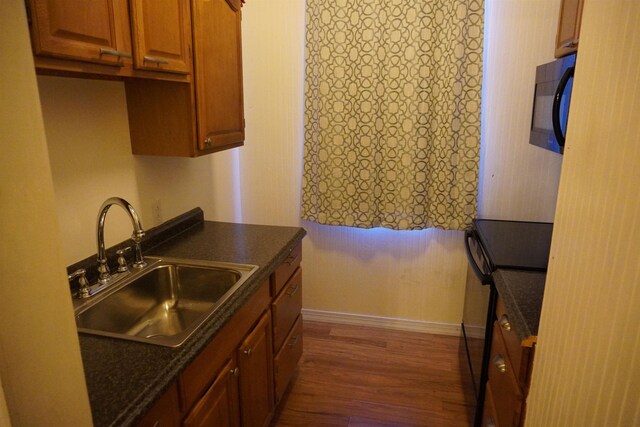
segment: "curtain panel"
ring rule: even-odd
[[[302,219],[324,224],[350,226],[363,228],[382,227],[405,230],[426,228],[465,229],[476,214],[480,139],[480,103],[482,72],[483,18],[483,0],[307,0],[304,163],[302,185]]]

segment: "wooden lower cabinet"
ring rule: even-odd
[[[215,377],[212,384],[191,410],[182,424],[186,427],[211,426],[235,426],[254,427],[267,426],[270,422],[273,410],[273,383],[272,370],[271,321],[270,312],[266,311],[257,324],[249,333],[232,357],[228,359]]]
[[[282,347],[275,357],[274,361],[275,381],[275,393],[277,402],[281,400],[292,378],[303,350],[302,325],[302,316],[299,316],[291,331]]]
[[[300,246],[297,245],[279,267],[280,274],[273,274],[261,284],[252,297],[242,306],[182,373],[176,383],[172,385],[137,425],[146,427],[177,426],[265,427],[269,425],[274,414],[276,405],[281,399],[292,378],[302,353],[302,339]],[[274,284],[280,280],[279,293],[274,294]],[[273,344],[275,330],[278,337],[278,347]]]
[[[139,427],[170,427],[180,425],[181,414],[179,406],[178,391],[177,385],[174,383],[156,403],[140,422],[138,424]]]
[[[489,372],[488,376],[490,384],[492,384],[492,395],[496,414],[496,418],[501,426],[516,426],[520,424],[520,417],[523,398],[522,392],[514,374],[513,366],[508,355],[498,326],[496,321],[492,342],[491,353],[489,365]]]
[[[296,320],[300,317],[302,302],[302,269],[298,268],[272,304],[273,321],[273,340],[274,348],[278,350],[281,348],[287,336],[290,332]]]
[[[256,427],[265,426],[269,424],[274,406],[272,364],[271,316],[268,310],[253,330],[246,338],[238,350],[238,357],[240,373],[240,397],[242,426],[247,427]]]
[[[499,427],[497,421],[496,411],[494,403],[493,398],[491,387],[491,383],[487,381],[486,388],[485,400],[484,404],[482,422],[482,427]]]
[[[240,426],[240,414],[238,408],[238,380],[239,370],[234,359],[229,359],[218,374],[210,387],[185,419],[183,425],[185,427],[225,426],[234,427]]]
[[[280,402],[293,377],[294,373],[303,351],[302,328],[302,270],[301,266],[302,252],[301,243],[292,248],[285,260],[280,264],[271,277],[271,292],[273,299],[271,306],[273,322],[273,346],[275,394],[276,405]]]
[[[486,396],[483,411],[483,426],[492,427],[498,426],[505,427],[516,427],[524,424],[526,401],[529,388],[531,369],[533,358],[533,347],[534,341],[532,337],[524,341],[520,341],[510,322],[509,317],[502,300],[498,298],[496,309],[496,319],[494,323],[488,371],[488,382],[486,386]]]

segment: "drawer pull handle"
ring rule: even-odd
[[[295,260],[297,259],[297,255],[289,255],[285,260],[284,262],[289,265],[292,265]]]
[[[293,338],[289,341],[288,346],[291,347],[295,346],[297,344],[299,337],[297,334],[296,336],[292,337]]]
[[[130,58],[132,57],[131,53],[119,51],[117,50],[104,48],[100,48],[100,56],[105,55],[111,55],[120,58],[124,57],[125,58]]]
[[[231,369],[229,373],[232,375],[237,377],[239,374],[239,368],[235,367],[237,368]]]
[[[252,352],[252,349],[250,348],[246,349],[242,352],[247,356],[251,356]]]
[[[496,425],[494,419],[491,417],[490,416],[487,420],[486,426],[489,427],[496,427]]]
[[[503,356],[499,354],[498,354],[494,357],[493,361],[494,365],[498,371],[504,374],[507,371],[506,362]]]
[[[300,286],[296,284],[295,286],[289,288],[286,293],[287,296],[291,297],[298,291],[299,287]]]
[[[503,330],[507,331],[511,331],[511,324],[510,324],[508,316],[505,314],[504,314],[500,317],[499,322],[499,324]]]
[[[150,62],[158,64],[169,64],[169,61],[163,58],[159,58],[150,56],[144,56],[143,59],[146,62]]]

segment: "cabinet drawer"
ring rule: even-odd
[[[521,388],[525,391],[525,386],[527,382],[527,377],[531,348],[522,346],[521,342],[512,327],[502,299],[498,298],[496,310],[496,317],[498,321],[499,330],[502,335],[506,347],[506,351],[513,367],[513,372]]]
[[[508,353],[500,331],[500,327],[496,320],[494,327],[489,364],[489,381],[491,385],[492,399],[494,404],[497,423],[502,426],[517,426],[519,423],[523,399],[520,387],[516,379]]]
[[[280,400],[285,391],[294,372],[298,362],[302,354],[303,347],[302,330],[302,316],[299,316],[295,324],[290,333],[287,337],[284,344],[274,360],[275,380],[275,391],[276,403]]]
[[[300,242],[293,248],[292,248],[287,257],[278,267],[271,277],[271,295],[276,296],[285,285],[291,276],[299,266],[302,258],[302,242]]]
[[[302,269],[298,268],[294,274],[280,293],[272,305],[273,323],[273,336],[274,348],[276,352],[280,349],[291,328],[301,311],[302,303]]]

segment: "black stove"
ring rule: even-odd
[[[513,269],[547,271],[553,223],[496,220],[488,219],[475,219],[473,223],[473,227],[465,233],[465,241],[466,253],[469,260],[462,322],[461,327],[465,351],[461,353],[461,364],[467,365],[471,378],[469,405],[474,410],[470,417],[471,425],[478,427],[482,424],[482,410],[484,401],[490,351],[490,345],[495,317],[495,308],[498,296],[492,275],[496,269]]]
[[[474,225],[481,243],[487,254],[488,260],[492,265],[493,269],[504,268],[543,271],[547,270],[553,227],[552,223],[475,219]]]

